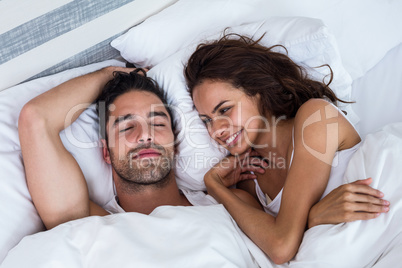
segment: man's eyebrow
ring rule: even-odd
[[[114,127],[122,122],[127,120],[131,120],[135,118],[136,116],[137,115],[129,114],[125,114],[127,115],[119,116],[117,117],[113,124],[113,128]],[[149,112],[148,117],[149,118],[151,117],[160,116],[168,118],[168,116],[165,112],[161,111],[151,111],[153,112]]]
[[[114,121],[113,126],[114,127],[120,123],[124,121],[133,119],[135,116],[132,114],[125,114],[127,115],[116,117],[118,118]]]
[[[148,118],[158,116],[160,116],[168,118],[168,116],[165,112],[161,111],[151,111],[153,112],[149,112],[148,117]]]

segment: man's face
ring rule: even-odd
[[[174,135],[172,130],[170,117],[161,100],[155,95],[151,93],[142,91],[132,91],[119,96],[109,108],[110,112],[108,121],[106,127],[108,134],[108,148],[104,148],[104,157],[107,163],[111,163],[115,173],[122,179],[126,181],[144,185],[153,184],[157,183],[167,177],[173,166],[174,148]]]

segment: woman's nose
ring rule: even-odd
[[[212,135],[210,135],[214,138],[222,138],[227,130],[229,125],[228,120],[224,118],[218,118],[216,119],[215,119],[212,125]]]

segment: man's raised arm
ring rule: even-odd
[[[105,215],[106,211],[90,202],[86,182],[78,163],[64,147],[59,135],[60,131],[67,127],[65,124],[67,116],[73,107],[84,104],[88,105],[96,100],[104,86],[113,76],[113,71],[122,71],[129,72],[134,69],[118,67],[107,67],[95,72],[72,79],[42,94],[28,102],[22,109],[19,120],[19,134],[27,181],[28,187],[35,206],[45,226],[49,229],[68,221],[92,215]],[[79,111],[67,122],[72,122],[77,119],[82,110]]]

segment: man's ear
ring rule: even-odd
[[[106,163],[111,164],[110,155],[109,148],[108,150],[107,144],[105,139],[101,139],[102,145],[103,159],[104,159]]]

